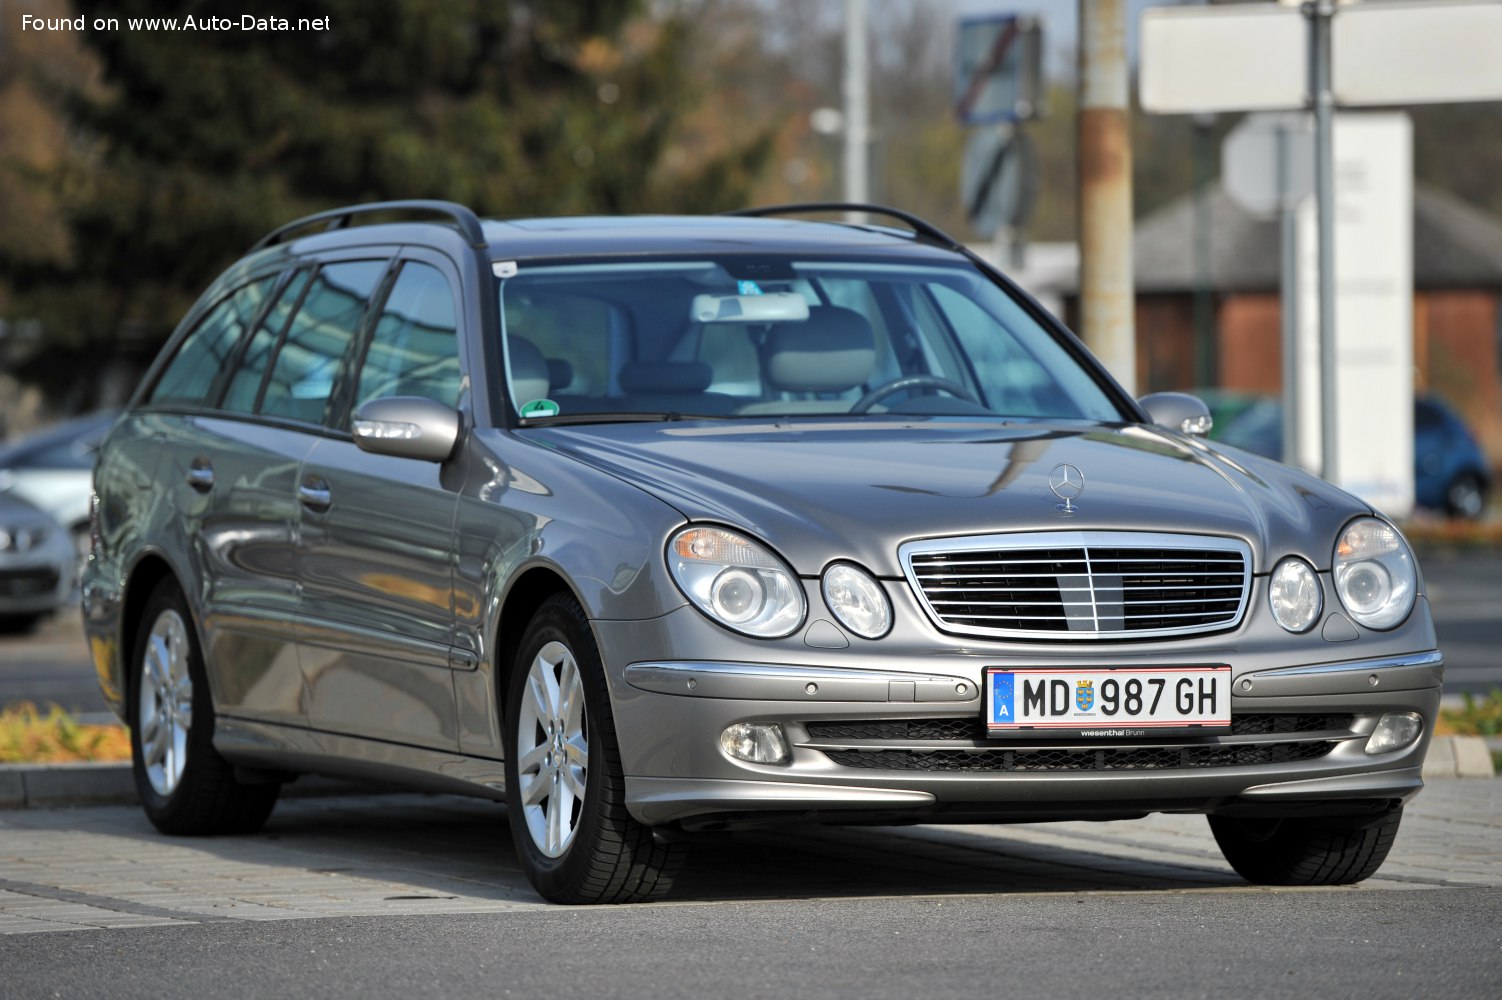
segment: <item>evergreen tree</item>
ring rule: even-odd
[[[66,385],[115,354],[150,355],[205,284],[265,231],[298,215],[336,205],[388,198],[444,198],[467,203],[484,216],[719,210],[740,206],[770,141],[755,134],[707,159],[671,155],[677,125],[701,97],[685,80],[687,26],[670,11],[649,18],[638,0],[330,0],[258,3],[257,18],[285,18],[290,30],[241,30],[243,4],[203,0],[76,0],[76,15],[119,19],[119,30],[87,30],[84,40],[101,65],[104,88],[67,87],[60,96],[77,138],[69,164],[52,176],[69,242],[68,253],[41,259],[0,249],[14,293],[11,313],[39,316],[48,328],[47,346],[27,364],[27,375],[54,386]],[[176,19],[176,30],[130,26],[134,18]],[[326,31],[297,30],[300,18],[328,18]]]

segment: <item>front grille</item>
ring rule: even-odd
[[[810,747],[824,753],[835,763],[850,768],[942,772],[1021,772],[1170,770],[1282,764],[1324,757],[1342,741],[1335,734],[1348,734],[1356,718],[1350,714],[1310,714],[1250,713],[1234,715],[1229,736],[1152,739],[1152,745],[1079,746],[1021,745],[988,740],[983,720],[978,717],[959,718],[819,721],[805,723]],[[921,741],[957,744],[947,747],[902,745]],[[855,743],[888,743],[894,746],[859,746]]]
[[[832,721],[807,722],[805,727],[811,739],[826,741],[856,740],[863,741],[986,741],[988,734],[984,720],[978,716],[960,718]],[[1354,717],[1348,714],[1234,714],[1230,736],[1288,735],[1299,733],[1323,733],[1348,731]]]
[[[850,768],[940,772],[1032,772],[1195,769],[1280,764],[1316,759],[1327,755],[1339,743],[1332,741],[1237,745],[1065,750],[1061,749],[999,749],[980,751],[946,750],[829,750],[824,752],[836,763]]]
[[[1251,561],[1249,547],[1238,541],[1213,537],[1119,532],[1050,532],[911,542],[899,549],[905,572],[927,611],[941,629],[957,633],[1030,639],[1135,639],[1216,631],[1234,627],[1242,618],[1250,583]]]
[[[35,597],[47,594],[55,590],[61,581],[57,570],[42,568],[0,573],[0,596],[15,598]]]

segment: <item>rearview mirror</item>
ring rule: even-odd
[[[356,445],[362,450],[375,454],[442,462],[452,456],[461,428],[461,416],[455,409],[423,397],[403,396],[371,400],[359,407],[353,421],[353,434]]]

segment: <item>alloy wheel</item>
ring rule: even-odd
[[[579,827],[585,799],[588,758],[588,736],[583,685],[577,661],[566,645],[551,640],[540,649],[530,666],[522,696],[517,731],[517,772],[523,813],[534,844],[549,859],[565,855]]]
[[[168,608],[160,614],[153,624],[143,650],[138,713],[142,759],[147,777],[156,793],[164,797],[170,796],[181,780],[187,763],[189,734],[192,724],[193,687],[188,665],[190,653],[186,624],[177,611]]]

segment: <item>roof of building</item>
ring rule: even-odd
[[[1502,288],[1502,221],[1441,191],[1417,185],[1414,195],[1414,263],[1416,288]],[[1233,201],[1217,184],[1209,193],[1209,285],[1217,291],[1276,291],[1279,281],[1279,221],[1255,217]],[[1195,233],[1195,197],[1189,193],[1137,221],[1134,241],[1135,284],[1138,292],[1178,292],[1196,289],[1200,280]]]

